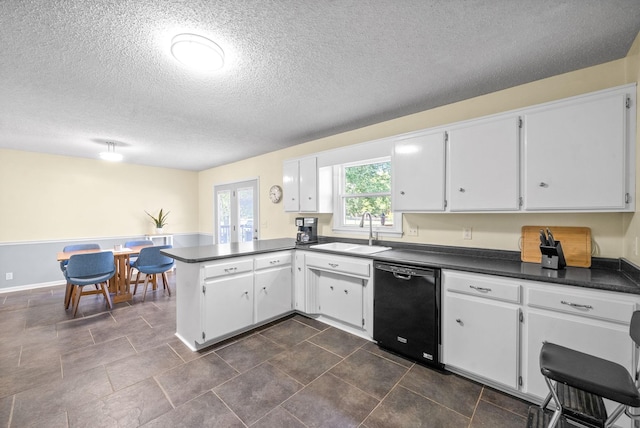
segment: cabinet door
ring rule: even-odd
[[[443,211],[445,207],[444,203],[445,175],[445,132],[438,132],[432,134],[417,136],[394,142],[392,166],[392,197],[394,211],[404,212],[409,211]]]
[[[477,123],[449,131],[448,148],[448,204],[450,211],[496,211],[519,210],[519,116],[510,116]]]
[[[547,395],[548,389],[540,372],[539,361],[539,354],[543,342],[547,341],[619,363],[630,371],[632,370],[633,346],[628,331],[628,326],[611,323],[575,316],[556,313],[549,311],[530,309],[525,320],[526,332],[526,341],[523,364],[524,386],[525,392],[543,398]]]
[[[618,93],[585,98],[529,113],[524,116],[525,143],[524,164],[524,202],[526,210],[620,210],[625,209],[626,177],[626,95]]]
[[[363,280],[358,278],[349,277],[329,272],[321,272],[318,282],[318,289],[319,311],[323,314],[358,327],[362,329],[363,315]]]
[[[305,254],[300,251],[295,251],[294,256],[294,309],[307,314],[306,299],[306,279],[305,258]]]
[[[292,161],[287,161],[283,162],[283,202],[284,210],[288,212],[298,212],[300,207],[299,200],[299,163],[296,159]]]
[[[292,284],[291,265],[267,270],[255,272],[256,323],[258,323],[285,313],[291,310],[292,306]]]
[[[206,282],[203,303],[203,332],[205,336],[202,340],[207,341],[253,325],[254,300],[253,295],[253,272],[251,272]]]
[[[443,322],[445,333],[443,339],[444,363],[497,382],[514,389],[518,389],[519,307],[499,302],[447,293],[445,300],[445,316]]]
[[[317,212],[318,208],[318,190],[317,175],[318,177],[317,161],[317,157],[303,158],[299,162],[299,188],[300,212]]]

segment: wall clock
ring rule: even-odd
[[[278,203],[282,198],[283,193],[281,187],[277,185],[272,185],[269,191],[269,197],[272,203]]]

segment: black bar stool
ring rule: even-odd
[[[528,427],[542,427],[553,428],[566,425],[566,418],[583,426],[607,428],[612,426],[623,412],[633,419],[640,419],[640,415],[636,416],[629,411],[640,406],[640,396],[638,380],[638,365],[636,361],[635,381],[626,369],[619,364],[552,343],[544,342],[540,354],[540,367],[550,392],[539,408],[533,407],[529,410]],[[633,313],[630,325],[630,335],[635,344],[637,352],[640,342],[640,310]],[[604,405],[603,398],[620,403],[608,417]],[[550,418],[544,415],[544,410],[553,398],[556,410]]]

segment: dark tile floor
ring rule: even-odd
[[[458,376],[429,369],[393,355],[362,339],[303,316],[296,315],[200,352],[192,352],[175,338],[175,294],[171,298],[160,290],[148,294],[145,304],[136,296],[133,304],[121,303],[111,311],[106,311],[103,298],[97,295],[82,297],[77,319],[63,309],[63,286],[44,289],[0,294],[0,425],[11,427],[45,426],[50,427],[206,427],[524,427],[528,404]],[[169,278],[175,291],[174,277]]]

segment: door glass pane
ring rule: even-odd
[[[226,190],[217,192],[217,202],[218,224],[218,244],[230,243],[230,231],[231,209],[231,190]]]
[[[241,242],[249,242],[253,239],[254,235],[254,191],[253,187],[247,187],[243,188],[239,188],[237,192],[238,197],[239,219],[239,231],[240,235],[239,240]]]

